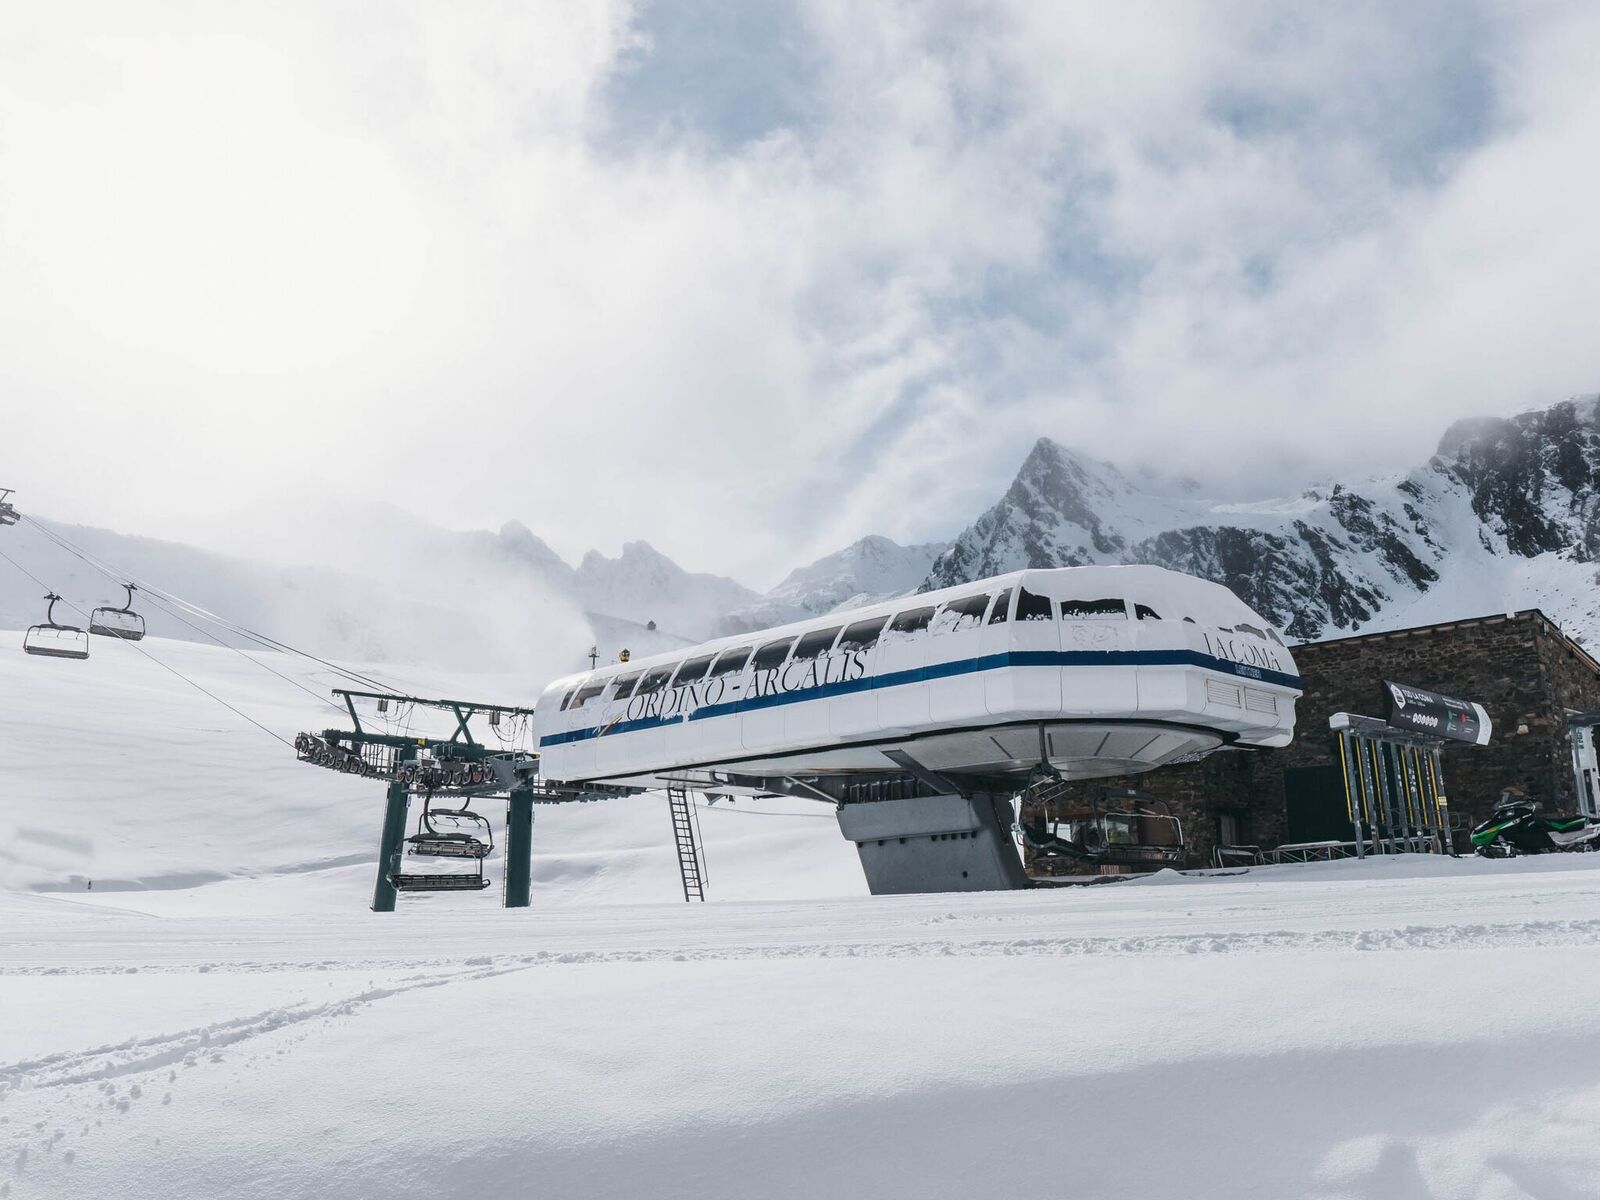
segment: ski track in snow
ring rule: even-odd
[[[494,958],[511,969],[568,964],[773,960],[786,959],[1031,956],[1036,957],[1107,956],[1173,956],[1211,954],[1366,952],[1600,945],[1600,920],[1548,920],[1500,924],[1410,925],[1388,929],[1234,932],[1220,931],[1170,935],[983,938],[971,937],[894,942],[817,941],[776,944],[754,942],[706,946],[550,950]],[[196,968],[185,963],[159,962],[136,968],[107,964],[61,965],[27,964],[0,969],[0,975],[120,975],[138,972],[190,972]],[[270,972],[304,967],[302,960],[220,960],[203,963],[201,971]],[[380,968],[404,965],[427,968],[447,967],[449,958],[376,957],[337,965]],[[424,985],[435,987],[459,977],[449,974]],[[330,960],[314,965],[324,970],[335,964]]]
[[[1600,1194],[1600,1151],[1583,1132],[1600,1120],[1600,1005],[1600,854],[1507,862],[1426,858],[1321,864],[1023,893],[866,898],[852,849],[804,802],[721,805],[704,813],[712,904],[682,905],[666,812],[658,797],[538,811],[532,910],[504,912],[498,895],[405,897],[394,915],[367,913],[382,789],[302,766],[246,729],[214,730],[218,714],[134,655],[97,654],[85,672],[0,656],[0,691],[29,695],[18,744],[64,739],[80,750],[73,758],[24,757],[6,767],[7,788],[30,801],[0,814],[0,1198],[162,1196],[169,1200],[503,1196],[765,1198],[1054,1196],[1389,1200],[1568,1200]],[[154,642],[189,672],[290,731],[324,720],[304,699],[223,650]]]

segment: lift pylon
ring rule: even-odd
[[[581,790],[546,785],[540,778],[538,756],[518,741],[526,732],[532,708],[334,688],[350,716],[352,728],[299,733],[294,744],[298,759],[327,769],[386,781],[387,789],[372,907],[377,913],[394,911],[398,891],[478,891],[490,886],[482,868],[494,842],[487,817],[469,807],[474,802],[504,796],[507,808],[502,897],[506,907],[527,907],[530,901],[533,805],[633,795],[639,789],[587,786]],[[447,738],[374,729],[364,723],[357,703],[369,704],[391,726],[420,710],[444,713],[454,726]],[[413,858],[443,858],[471,864],[471,871],[418,871],[405,869],[407,850]],[[423,797],[418,834],[407,838],[411,798]],[[474,735],[473,721],[484,717],[500,745],[487,745]],[[446,798],[453,807],[439,807],[436,802]],[[455,826],[441,829],[440,818]]]

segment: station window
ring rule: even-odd
[[[573,693],[569,708],[574,709],[581,708],[587,703],[602,693],[610,681],[606,678],[590,679]]]
[[[1145,604],[1135,603],[1135,615],[1137,620],[1161,620],[1160,615],[1150,606]]]
[[[756,652],[753,659],[753,665],[756,670],[770,669],[779,666],[787,659],[789,650],[795,639],[791,638],[783,638],[762,645]]]
[[[1032,593],[1024,587],[1020,589],[1017,605],[1016,620],[1021,621],[1049,621],[1054,619],[1054,608],[1049,598]]]
[[[610,697],[614,701],[624,699],[630,696],[643,672],[636,672],[632,674],[619,677],[615,680],[615,689]]]
[[[973,596],[963,597],[947,602],[939,611],[932,624],[934,633],[950,633],[980,626],[988,606],[989,596],[986,592]]]
[[[751,646],[743,646],[724,651],[718,658],[711,674],[715,677],[719,677],[738,673],[742,671],[751,654]]]
[[[842,627],[835,626],[809,632],[800,637],[795,649],[794,658],[798,661],[814,659],[828,652],[832,647]]]
[[[1283,646],[1284,644],[1280,637],[1273,628],[1269,626],[1266,631],[1268,638],[1277,645]]]
[[[851,624],[845,628],[838,641],[838,648],[841,652],[850,651],[863,651],[875,646],[887,623],[888,617],[878,617]]]
[[[710,668],[712,660],[711,654],[699,657],[688,659],[680,667],[674,679],[674,685],[679,686],[696,682],[704,678]]]
[[[559,711],[566,711],[569,707],[575,694],[578,690],[576,686],[566,692],[559,707]]]
[[[1105,620],[1126,620],[1127,614],[1125,602],[1119,598],[1105,598],[1093,600],[1061,600],[1061,613],[1063,620],[1082,621]]]
[[[987,622],[992,625],[1007,622],[1012,590],[1008,588],[999,593]]]
[[[1240,623],[1234,627],[1236,632],[1240,632],[1247,633],[1265,640],[1266,636],[1265,631],[1256,626],[1245,623]]]
[[[648,695],[664,688],[673,675],[673,667],[669,666],[664,668],[653,670],[644,675],[635,693],[636,696]]]
[[[896,615],[890,625],[890,631],[900,634],[913,634],[927,629],[935,611],[932,606],[904,611]]]

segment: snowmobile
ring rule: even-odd
[[[1486,857],[1509,857],[1528,854],[1600,850],[1600,823],[1591,823],[1583,816],[1543,816],[1538,813],[1538,804],[1528,800],[1513,800],[1498,804],[1491,816],[1472,830],[1470,838],[1477,854]]]

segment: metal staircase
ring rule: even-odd
[[[697,900],[704,901],[705,874],[703,853],[699,843],[697,824],[687,789],[681,786],[670,786],[667,791],[674,832],[674,837],[685,901]]]

